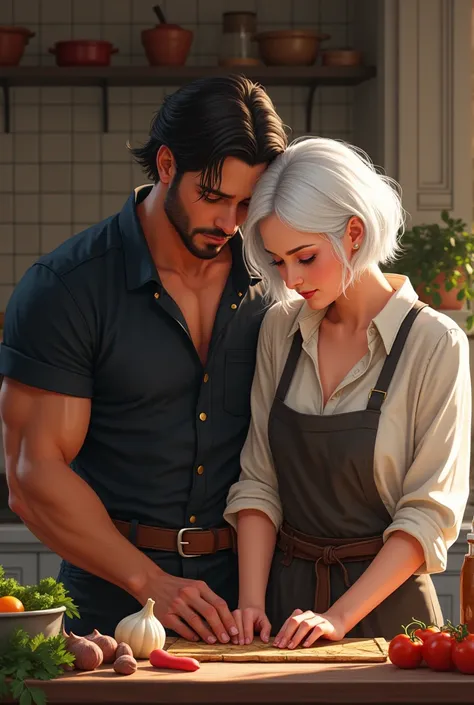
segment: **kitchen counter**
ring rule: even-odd
[[[196,673],[156,670],[146,661],[141,661],[137,672],[130,676],[117,676],[110,666],[104,666],[93,672],[72,672],[48,682],[29,681],[29,685],[35,685],[44,689],[49,704],[87,705],[124,704],[130,705],[161,704],[177,705],[230,703],[236,704],[268,703],[294,705],[301,703],[354,704],[370,703],[406,705],[420,703],[435,705],[473,704],[474,700],[474,677],[455,673],[437,673],[425,668],[408,671],[398,669],[389,662],[369,664],[341,663],[203,663]]]

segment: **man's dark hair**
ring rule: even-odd
[[[262,163],[268,163],[285,150],[288,141],[285,128],[264,88],[242,76],[231,76],[200,79],[186,85],[167,97],[152,121],[149,138],[143,146],[131,150],[136,160],[155,184],[159,181],[156,159],[159,148],[163,145],[167,146],[175,158],[178,175],[188,172],[202,172],[202,184],[209,188],[218,187],[221,179],[223,161],[228,157],[235,157],[251,166]]]

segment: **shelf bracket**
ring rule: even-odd
[[[312,127],[312,119],[313,105],[315,93],[318,87],[318,82],[312,82],[309,87],[309,89],[306,104],[306,131],[308,134],[311,133]]]
[[[108,85],[107,81],[101,82],[102,106],[102,129],[105,134],[109,131],[109,106]]]
[[[4,133],[10,133],[10,87],[7,80],[1,82],[3,97],[3,103],[4,125]]]

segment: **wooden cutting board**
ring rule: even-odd
[[[326,640],[318,640],[313,647],[301,647],[292,650],[273,648],[271,643],[265,644],[256,637],[254,643],[248,646],[216,644],[210,645],[204,642],[192,643],[180,638],[168,638],[165,646],[166,650],[176,655],[195,658],[201,662],[217,661],[232,662],[332,662],[386,662],[388,655],[388,644],[384,638],[347,638],[337,642],[333,642]]]

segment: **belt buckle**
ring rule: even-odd
[[[183,536],[185,532],[190,531],[199,531],[203,529],[200,527],[187,527],[179,530],[177,537],[177,549],[180,556],[184,558],[192,558],[197,557],[203,554],[187,554],[183,552],[182,546],[190,543],[183,540]]]

